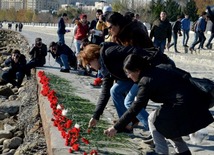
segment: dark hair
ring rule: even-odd
[[[131,54],[127,56],[124,61],[123,69],[126,70],[126,69],[133,72],[140,70],[141,71],[146,69],[150,66],[149,65],[148,61],[144,59],[140,56],[135,54]]]
[[[67,13],[63,13],[62,16],[65,17],[67,16]]]
[[[124,27],[126,25],[132,21],[132,20],[127,18],[127,19],[121,14],[117,12],[113,12],[109,13],[106,17],[106,21],[112,24],[113,25],[121,27],[120,28],[120,29]]]
[[[149,48],[154,47],[153,43],[149,36],[148,35],[145,31],[147,30],[142,27],[144,26],[143,23],[136,21],[134,21],[124,26],[124,28],[120,30],[119,35],[118,33],[117,38],[118,42],[123,43],[128,43],[128,45],[130,45],[143,48]]]
[[[57,45],[57,43],[53,41],[53,42],[50,43],[49,48]]]
[[[201,16],[206,15],[208,13],[204,11],[201,13]]]
[[[19,50],[17,49],[13,49],[12,54],[21,54]]]
[[[124,16],[128,16],[132,18],[136,17],[135,16],[133,12],[127,11],[129,12],[126,12]]]
[[[99,9],[95,12],[98,13],[102,13],[103,15],[103,11],[100,9]]]

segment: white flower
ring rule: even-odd
[[[62,112],[62,116],[66,116],[68,111],[67,109],[63,109]]]
[[[74,127],[79,129],[80,127],[80,125],[76,123]]]
[[[57,106],[57,109],[62,109],[61,105],[59,103]]]

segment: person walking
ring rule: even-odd
[[[203,46],[206,39],[205,35],[204,34],[204,33],[206,29],[206,20],[207,14],[206,12],[202,12],[201,15],[197,21],[195,31],[195,38],[192,44],[189,49],[191,52],[191,53],[196,50],[194,49],[197,44],[200,43],[198,49],[204,49],[204,47]]]
[[[163,54],[164,52],[165,47],[167,47],[167,49],[170,45],[172,33],[172,28],[170,23],[168,19],[167,18],[167,13],[165,11],[161,11],[160,16],[160,18],[155,21],[154,21],[153,25],[151,29],[150,36],[151,40],[154,36],[154,45],[157,49],[158,47]],[[167,46],[166,43],[166,38],[168,41]]]
[[[181,16],[178,16],[176,21],[174,23],[172,27],[172,34],[174,42],[170,44],[170,47],[169,45],[168,49],[172,46],[174,45],[174,52],[176,53],[180,53],[177,49],[177,43],[178,35],[181,36],[182,36],[181,31],[181,21],[180,23],[181,19]]]
[[[183,47],[188,47],[189,34],[190,28],[190,22],[189,15],[187,14],[185,14],[185,19],[184,17],[181,21],[181,27],[183,34],[183,40],[182,41]]]
[[[65,41],[64,36],[66,32],[67,32],[65,28],[66,28],[65,22],[66,23],[68,19],[68,18],[66,13],[63,13],[58,22],[58,28],[57,32],[58,36],[58,42],[61,44],[65,44]]]
[[[189,73],[178,68],[173,67],[163,64],[155,66],[151,66],[147,61],[135,54],[131,54],[126,57],[124,64],[124,70],[128,78],[132,79],[134,82],[138,83],[139,90],[136,99],[130,108],[123,114],[115,125],[103,131],[107,136],[111,137],[115,136],[117,132],[124,128],[141,110],[146,108],[149,100],[162,104],[162,106],[154,111],[149,115],[149,128],[152,135],[155,147],[153,154],[169,154],[169,150],[167,142],[168,140],[171,143],[175,150],[176,154],[185,155],[192,155],[187,145],[181,137],[195,132],[201,129],[206,127],[214,121],[213,117],[209,110],[209,96],[191,84],[189,80],[183,78],[183,75],[189,75]]]

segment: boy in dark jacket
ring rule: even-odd
[[[5,62],[5,66],[10,66],[9,70],[4,71],[2,75],[2,79],[7,82],[12,84],[14,89],[14,87],[20,87],[22,82],[25,75],[26,67],[26,59],[24,55],[20,53],[20,51],[16,49],[12,52],[10,59],[9,57]]]

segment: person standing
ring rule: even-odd
[[[80,14],[80,20],[78,20],[77,19],[75,28],[74,33],[74,43],[76,51],[75,50],[76,54],[77,56],[80,51],[80,47],[82,43],[82,40],[86,38],[88,38],[89,26],[89,22],[87,20],[87,16],[86,14],[82,14],[81,16]]]
[[[160,14],[160,18],[155,21],[154,21],[150,34],[150,36],[151,40],[154,36],[154,45],[157,49],[158,47],[163,54],[164,52],[164,51],[166,44],[166,39],[168,39],[167,48],[169,47],[171,41],[172,29],[171,25],[168,19],[167,18],[167,13],[164,11],[163,10]]]
[[[65,44],[65,41],[64,36],[66,32],[66,28],[65,30],[66,25],[65,24],[68,19],[67,14],[65,13],[63,13],[61,18],[59,19],[58,24],[58,31],[57,29],[58,38],[59,40],[57,41],[61,44]]]
[[[206,29],[206,20],[207,14],[206,12],[202,12],[202,13],[198,20],[196,24],[195,33],[195,37],[194,41],[191,46],[189,50],[191,51],[191,53],[196,50],[193,48],[199,43],[200,43],[198,49],[204,49],[204,47],[203,46],[206,39],[205,35],[204,34],[204,33]]]
[[[188,47],[187,42],[188,44],[189,36],[190,26],[190,22],[189,15],[187,14],[185,14],[185,19],[184,17],[181,21],[181,27],[183,34],[183,39],[182,44],[183,42],[183,47]]]
[[[181,32],[181,21],[180,23],[181,19],[181,16],[178,16],[176,21],[175,22],[172,27],[172,34],[174,42],[170,44],[170,47],[169,45],[168,49],[172,46],[174,45],[174,52],[176,53],[180,53],[177,49],[177,45],[178,33],[180,37],[182,35]]]
[[[103,16],[103,13],[101,9],[98,9],[96,12],[96,18],[95,19],[91,21],[89,29],[90,30],[91,38],[91,43],[95,44],[100,45],[100,42],[101,44],[104,40],[104,37],[103,36],[95,35],[96,26],[99,21],[99,18],[102,14]]]

